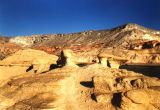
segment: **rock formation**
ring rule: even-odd
[[[103,52],[98,55],[99,59],[99,62],[105,67],[117,68],[118,69],[121,65],[126,64],[124,63],[128,61],[128,60],[124,58],[116,56],[114,56],[112,52],[112,54],[109,54],[109,52]]]
[[[31,70],[36,73],[40,73],[45,72],[50,70],[51,65],[56,64],[57,64],[58,57],[54,55],[50,55],[42,51],[29,49],[25,49],[27,50],[21,50],[4,59],[1,61],[0,62],[0,80],[6,79],[11,76],[14,76],[22,74],[27,72]],[[11,70],[14,73],[10,73]]]
[[[20,36],[12,38],[0,38],[0,110],[160,110],[160,68],[159,70],[160,62],[159,46],[160,42],[160,32],[142,27],[136,24],[130,24],[132,23],[109,30],[89,31],[71,34],[34,35],[30,36]]]

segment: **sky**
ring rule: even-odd
[[[0,35],[9,36],[20,36],[36,34],[43,34],[66,33],[73,33],[88,30],[95,30],[108,29],[116,27],[123,24],[130,23],[136,23],[143,26],[154,29],[160,30],[160,0],[0,0]]]

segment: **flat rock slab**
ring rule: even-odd
[[[48,54],[42,51],[30,49],[25,49],[27,50],[21,50],[10,56],[1,61],[0,60],[0,65],[4,66],[7,65],[22,65],[26,66],[24,65],[40,64],[56,64],[56,62],[58,59],[58,57],[57,56]]]
[[[44,72],[49,71],[51,65],[57,63],[58,58],[57,56],[48,54],[42,51],[30,49],[25,49],[27,50],[21,50],[10,56],[1,61],[0,62],[0,81],[15,76],[25,73],[31,70],[33,70],[33,72],[40,73]]]

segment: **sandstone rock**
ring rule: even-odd
[[[12,106],[14,104],[14,100],[12,99],[10,99],[2,95],[0,95],[0,109],[3,110],[7,109],[8,106]]]
[[[113,53],[111,54],[112,53],[103,52],[99,54],[98,57],[100,61],[99,62],[105,67],[117,68],[117,69],[123,64],[128,61],[127,60],[127,59],[113,55]]]
[[[50,67],[52,64],[56,64],[56,62],[58,59],[58,57],[53,55],[50,55],[42,51],[35,50],[29,49],[25,49],[27,50],[21,50],[10,56],[6,58],[1,61],[0,62],[0,80],[8,78],[12,76],[14,76],[25,73],[30,70],[34,70],[34,72],[39,73],[40,73],[44,72],[49,71]],[[5,77],[2,77],[3,76]]]
[[[7,78],[12,78],[12,77],[20,75],[26,73],[26,70],[30,67],[28,66],[0,66],[0,81],[5,80],[9,79]]]
[[[63,54],[64,56],[66,61],[65,62],[66,64],[64,65],[71,66],[76,66],[76,64],[74,60],[74,55],[72,54],[74,54],[72,50],[68,49],[64,49],[66,50],[63,50]]]
[[[95,87],[94,90],[95,93],[103,93],[101,94],[108,93],[124,92],[126,91],[136,89],[147,89],[145,88],[160,86],[160,81],[156,79],[152,78],[150,78],[139,76],[123,77],[113,77],[109,78],[104,76],[97,76],[93,78],[94,86]]]
[[[139,104],[133,103],[132,101],[125,97],[122,97],[121,107],[120,105],[121,110],[159,110],[157,109],[151,105]],[[151,109],[148,108],[153,108]]]
[[[23,36],[12,38],[10,38],[6,41],[0,38],[0,57],[4,59],[0,63],[0,110],[118,110],[160,110],[160,87],[160,82],[159,78],[148,77],[136,72],[120,69],[118,68],[122,65],[125,66],[130,63],[134,64],[144,64],[148,66],[154,66],[155,63],[159,66],[160,62],[159,47],[160,35],[158,31],[150,30],[135,24],[127,24],[110,30],[90,31],[80,33],[66,34],[59,34]],[[54,54],[60,56],[58,62],[60,68],[56,68],[50,72],[50,65],[55,65],[57,61],[58,57],[46,53]],[[28,49],[17,52],[19,50],[28,47],[36,50],[32,50]],[[12,53],[16,53],[8,57],[6,57]],[[45,73],[43,74],[34,74],[37,73]],[[152,70],[150,74],[153,74]],[[44,52],[38,50],[43,50]],[[63,51],[61,55],[59,54]],[[147,75],[146,73],[142,73]]]
[[[96,99],[98,103],[110,104],[113,97],[113,94],[99,94],[101,95],[96,95]]]
[[[6,83],[0,86],[0,95],[2,95],[2,99],[0,103],[2,109],[16,110],[17,109],[34,109],[32,110],[40,109],[71,110],[107,110],[113,110],[117,109],[122,110],[134,110],[138,109],[142,110],[153,109],[153,110],[159,107],[159,103],[158,92],[152,92],[151,90],[157,87],[159,81],[157,78],[153,78],[149,79],[149,78],[134,72],[119,69],[105,68],[98,64],[94,64],[84,67],[80,68],[75,68],[71,66],[65,66],[61,68],[57,68],[52,71],[47,72],[43,74],[32,74],[20,75],[19,77],[15,77],[11,80],[6,81]],[[127,92],[133,91],[131,90],[146,90],[145,92],[149,98],[149,103],[143,103],[143,101],[140,103],[135,103],[131,100],[139,101],[138,97],[130,99],[126,96]],[[97,76],[99,83],[95,84],[91,81],[95,79]],[[147,88],[143,88],[144,84],[142,78],[147,82]],[[133,86],[126,86],[125,83],[130,83],[133,79],[134,81],[132,82]],[[124,86],[125,90],[121,90],[122,86]],[[101,84],[99,79],[98,79],[101,75]],[[103,84],[109,84],[104,87]],[[102,88],[101,91],[97,87]],[[117,86],[113,87],[115,83]],[[135,91],[136,94],[140,92]],[[96,93],[95,88],[98,90]],[[108,89],[105,92],[104,89]],[[155,97],[151,97],[155,94]]]
[[[125,96],[135,103],[138,104],[149,104],[150,99],[149,98],[149,97],[145,91],[143,90],[133,90],[128,92],[127,92]]]
[[[65,79],[66,76],[62,75],[50,74],[46,73],[48,74],[38,74],[35,76],[34,76],[30,74],[26,76],[24,76],[18,77],[12,80],[7,81],[5,84],[1,85],[0,86],[0,109],[3,110],[23,110],[27,109],[28,110],[33,109],[31,110],[53,109],[61,106],[64,99],[59,97],[63,96],[63,90],[62,92],[61,90],[61,86],[66,86],[62,83],[62,79],[66,80]],[[56,98],[61,98],[59,99],[63,100],[61,101]]]
[[[117,77],[109,77],[101,76],[97,76],[93,78],[94,88],[94,93],[96,97],[98,103],[101,103],[106,104],[112,101],[113,104],[116,104],[113,106],[115,106],[121,110],[157,110],[160,108],[159,103],[160,98],[159,100],[160,92],[159,90],[160,86],[160,82],[158,78],[152,78],[144,76],[136,76],[136,73],[135,76],[121,77],[115,76]],[[113,102],[113,100],[116,101],[117,99],[117,102]],[[114,95],[117,94],[116,96]]]
[[[97,58],[95,54],[95,53],[90,55],[89,53],[85,54],[85,52],[74,52],[73,50],[69,49],[64,49],[62,52],[61,56],[60,57],[61,61],[59,62],[65,62],[65,65],[70,66],[78,67],[78,65],[87,65],[91,64],[96,63],[98,59]]]
[[[133,90],[127,92],[127,94],[126,92],[122,98],[121,106],[122,110],[136,110],[134,109],[140,110],[138,109],[143,110],[159,110],[160,106],[158,105],[160,104],[159,99],[160,91],[155,90],[151,89],[140,89],[138,90]]]
[[[21,50],[12,55],[1,61],[0,60],[0,65],[22,65],[26,66],[24,65],[39,64],[47,64],[45,63],[52,64],[56,64],[56,62],[58,58],[57,56],[51,55],[48,54],[42,51],[30,49],[25,49],[27,50]]]
[[[134,44],[131,45],[131,49],[137,50],[146,49],[150,49],[155,47],[159,45],[160,42],[157,40],[150,40],[148,41],[144,41],[138,42]]]

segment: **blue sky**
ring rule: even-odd
[[[24,35],[41,34],[64,33],[69,33],[82,31],[87,30],[93,30],[108,29],[130,22],[136,23],[147,27],[160,30],[160,0],[0,0],[0,35],[11,36]]]

